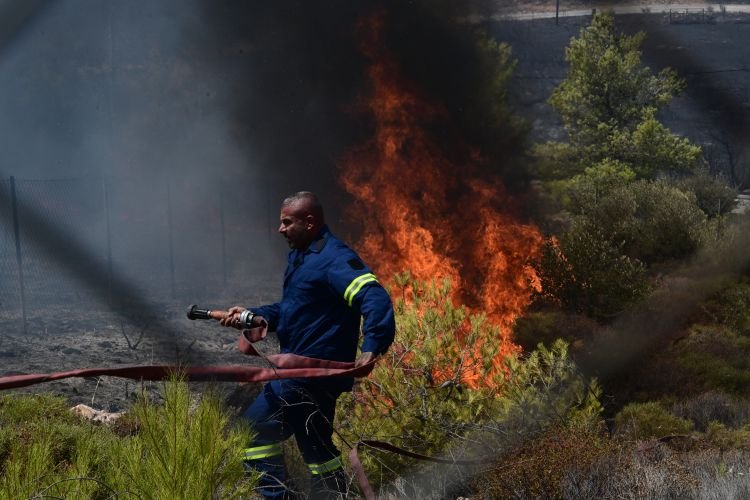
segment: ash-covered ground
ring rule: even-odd
[[[55,307],[29,313],[27,320],[27,335],[8,327],[11,323],[15,326],[16,320],[6,320],[0,327],[5,332],[0,338],[0,376],[60,372],[86,368],[121,367],[135,365],[168,364],[183,365],[262,365],[264,361],[243,355],[237,348],[238,330],[221,327],[216,321],[189,321],[186,316],[187,306],[172,304],[164,307],[163,318],[124,319],[113,312],[83,310]],[[162,382],[138,381],[115,377],[71,378],[0,392],[0,395],[51,393],[65,396],[72,406],[83,404],[107,411],[126,411],[144,390],[152,397],[159,398]],[[205,382],[191,382],[191,390],[197,394],[214,389],[234,408],[240,409],[249,402],[260,387],[259,383]],[[267,339],[256,344],[263,353],[277,353],[278,347],[275,335],[271,333]],[[166,335],[159,331],[164,322],[169,322],[171,327],[180,333]],[[221,308],[235,305],[221,303]]]

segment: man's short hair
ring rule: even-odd
[[[304,202],[309,213],[314,216],[316,220],[322,224],[324,221],[324,214],[322,205],[317,197],[314,193],[307,191],[299,191],[285,198],[282,203],[282,207],[288,206],[300,202]]]

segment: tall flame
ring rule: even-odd
[[[369,75],[372,86],[372,95],[368,106],[375,123],[375,133],[372,139],[349,153],[340,164],[342,185],[355,198],[356,210],[365,235],[356,247],[385,282],[401,271],[409,271],[416,280],[450,279],[454,301],[465,304],[470,311],[484,313],[490,322],[499,327],[500,359],[494,360],[498,367],[505,355],[518,350],[509,337],[511,326],[529,304],[538,280],[529,263],[538,253],[542,238],[537,228],[519,223],[509,212],[512,201],[499,181],[481,174],[482,158],[459,140],[452,139],[450,144],[433,138],[429,130],[445,130],[448,116],[444,108],[425,102],[415,86],[401,77],[394,61],[386,55],[378,38],[384,18],[380,14],[369,20],[364,51],[371,60]]]

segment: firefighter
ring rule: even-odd
[[[257,326],[266,320],[270,331],[277,331],[281,352],[329,360],[353,362],[358,368],[386,352],[394,338],[395,324],[391,299],[370,269],[355,252],[334,236],[325,223],[322,205],[312,192],[298,192],[284,200],[281,207],[279,232],[287,241],[290,248],[281,301],[249,310],[241,306],[232,307],[220,324],[241,329],[243,324]],[[244,453],[245,464],[261,472],[260,491],[265,498],[293,498],[285,484],[287,477],[280,443],[293,435],[312,476],[311,498],[337,498],[346,496],[347,484],[339,451],[332,441],[333,425],[336,401],[340,393],[352,390],[353,378],[298,378],[267,382],[261,393],[243,414],[258,434]],[[361,330],[363,337],[360,357],[356,355]]]

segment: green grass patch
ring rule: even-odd
[[[71,413],[64,398],[52,395],[6,396],[0,398],[0,500],[36,497],[97,499],[127,497],[148,499],[237,498],[249,495],[256,482],[257,476],[245,474],[240,453],[252,437],[250,429],[231,425],[229,415],[219,398],[209,395],[197,399],[191,395],[188,384],[178,377],[164,383],[164,403],[158,406],[145,397],[140,398],[128,416],[125,425],[115,428],[98,425],[80,419]]]

